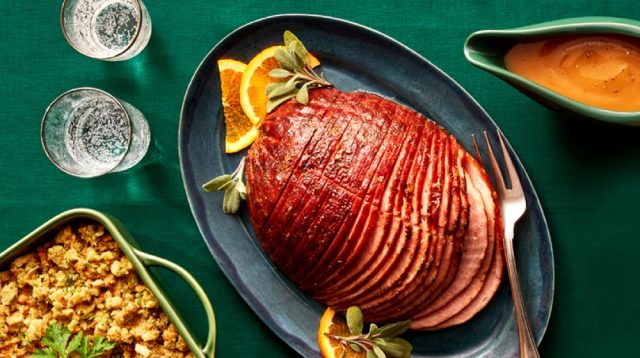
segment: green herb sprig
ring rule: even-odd
[[[408,341],[397,337],[405,332],[409,329],[411,322],[410,320],[393,323],[379,327],[372,323],[369,328],[369,333],[363,334],[363,315],[361,309],[355,306],[351,306],[346,313],[346,320],[351,336],[338,336],[325,333],[329,338],[338,342],[343,347],[342,356],[344,357],[348,348],[356,352],[366,352],[368,358],[384,358],[388,357],[399,358],[406,358],[410,356],[412,350],[412,346]]]
[[[111,342],[100,336],[95,336],[92,341],[81,332],[72,337],[71,331],[67,328],[54,323],[49,326],[45,332],[45,336],[42,338],[41,343],[44,348],[38,350],[31,355],[32,358],[70,358],[74,352],[82,358],[96,358],[115,348],[116,343]]]
[[[209,192],[220,191],[224,192],[223,203],[223,211],[228,214],[235,214],[239,209],[241,200],[246,200],[246,187],[242,179],[244,172],[246,157],[243,157],[238,166],[233,173],[219,176],[206,183],[202,186],[205,191]]]
[[[291,31],[284,31],[284,48],[280,48],[275,51],[274,55],[281,68],[274,69],[270,71],[269,76],[278,80],[289,79],[286,81],[274,82],[267,85],[266,92],[268,100],[267,107],[267,112],[270,113],[279,105],[291,98],[295,97],[298,102],[302,104],[308,104],[309,98],[308,90],[314,88],[332,86],[322,75],[317,74],[310,65],[310,56],[308,51],[299,39]]]

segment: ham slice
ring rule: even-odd
[[[419,245],[415,253],[416,257],[412,260],[411,265],[402,275],[402,281],[396,285],[392,285],[391,289],[385,292],[376,292],[376,296],[363,301],[360,307],[368,312],[371,317],[375,317],[380,311],[382,314],[398,307],[389,307],[390,303],[396,306],[398,302],[405,302],[412,299],[410,293],[425,286],[418,283],[424,280],[432,261],[430,257],[433,247],[433,241],[429,232],[421,227],[419,211],[421,202],[415,193],[421,193],[425,187],[429,188],[435,169],[435,162],[429,157],[436,153],[436,146],[440,143],[439,138],[434,138],[434,132],[430,127],[430,122],[425,129],[429,134],[424,136],[419,144],[422,148],[418,149],[418,154],[413,164],[414,168],[428,168],[424,170],[418,170],[415,174],[417,178],[414,186],[407,191],[411,193],[411,209],[408,213],[412,237],[416,237]]]
[[[453,283],[432,302],[428,309],[414,317],[413,327],[417,329],[435,326],[456,314],[465,306],[466,299],[470,301],[475,296],[473,292],[462,294],[469,286],[485,262],[487,270],[492,259],[492,255],[487,255],[487,250],[489,246],[488,218],[481,193],[472,185],[471,179],[467,177],[467,190],[470,208],[469,217],[469,226],[463,242],[464,249],[460,265]]]
[[[479,188],[488,218],[488,234],[495,237],[495,243],[492,255],[491,265],[486,275],[477,275],[474,279],[470,286],[472,290],[476,290],[478,286],[482,286],[480,290],[471,301],[454,316],[430,329],[441,329],[464,323],[470,319],[482,309],[489,301],[498,289],[502,279],[504,270],[503,249],[503,236],[502,225],[499,208],[495,203],[495,194],[487,184],[488,178],[480,166],[475,161],[469,160],[464,164],[471,176],[475,179],[474,184]]]
[[[352,271],[352,275],[345,275],[344,279],[337,280],[331,289],[325,290],[332,296],[326,303],[340,307],[340,302],[352,302],[368,291],[372,284],[376,285],[376,292],[382,291],[387,280],[400,274],[402,267],[397,266],[407,264],[405,257],[415,251],[415,242],[406,234],[402,211],[405,202],[404,187],[393,183],[403,183],[408,186],[411,181],[411,166],[417,152],[417,146],[412,144],[418,141],[418,137],[422,132],[423,122],[412,122],[413,126],[410,130],[412,134],[407,136],[407,149],[397,161],[396,170],[389,184],[383,197],[382,210],[382,218],[370,233],[373,238],[371,242],[376,245],[367,245],[357,264],[360,269]],[[368,234],[352,233],[366,238]],[[407,250],[406,255],[401,255],[400,250]],[[373,250],[366,250],[369,246]],[[339,288],[333,292],[333,288]]]

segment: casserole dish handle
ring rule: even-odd
[[[180,266],[168,260],[134,249],[136,255],[144,265],[161,267],[172,271],[187,283],[192,289],[197,296],[204,308],[208,323],[208,329],[207,340],[204,347],[200,348],[205,357],[214,357],[215,352],[216,338],[217,334],[216,329],[216,323],[214,311],[211,302],[203,289],[193,277],[193,276]]]

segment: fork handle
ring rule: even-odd
[[[513,233],[507,232],[504,239],[504,244],[507,267],[514,306],[515,317],[519,334],[519,346],[521,358],[539,358],[539,355],[536,342],[535,342],[527,316],[526,310],[521,291],[514,253],[513,240]]]

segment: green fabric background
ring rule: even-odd
[[[174,261],[189,270],[202,284],[214,302],[218,320],[218,357],[279,357],[296,356],[253,313],[234,290],[208,253],[191,215],[181,181],[177,149],[177,137],[180,106],[189,80],[202,58],[225,34],[252,20],[276,13],[315,13],[335,16],[358,22],[384,32],[417,51],[453,77],[474,96],[502,128],[526,166],[546,212],[555,251],[556,281],[553,315],[541,348],[542,357],[639,357],[640,279],[637,268],[640,249],[640,185],[640,129],[605,127],[581,120],[574,120],[540,106],[501,81],[469,65],[462,55],[462,45],[467,35],[479,29],[508,28],[560,18],[591,15],[640,17],[640,4],[636,1],[465,1],[351,1],[245,1],[239,2],[146,0],[153,21],[153,34],[147,49],[135,59],[121,63],[108,63],[90,59],[75,52],[65,41],[59,26],[60,1],[3,0],[0,4],[1,63],[0,100],[0,250],[5,248],[53,215],[72,207],[90,207],[115,215],[128,227],[144,250]],[[40,120],[47,105],[61,92],[79,86],[96,86],[137,106],[148,117],[154,140],[163,153],[162,161],[130,171],[89,180],[77,179],[59,172],[45,157],[39,139]],[[203,337],[205,326],[198,303],[186,286],[169,274],[162,274],[192,327]]]

